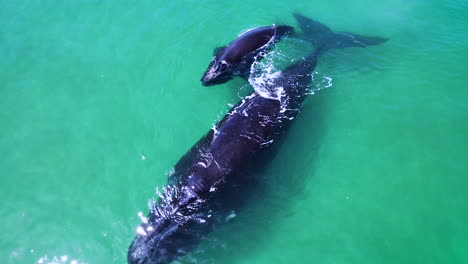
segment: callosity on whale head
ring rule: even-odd
[[[169,239],[176,233],[179,228],[178,224],[172,221],[164,219],[162,219],[155,222],[143,223],[137,230],[138,234],[130,246],[130,250],[128,256],[128,263],[132,264],[155,263],[162,264],[169,263],[177,257],[177,252],[172,252],[173,250],[179,248],[177,247],[184,244],[182,243],[177,243],[175,239]],[[172,243],[167,243],[168,240]]]
[[[215,50],[215,55],[209,65],[201,80],[204,86],[211,86],[224,83],[228,81],[234,77],[235,73],[230,63],[225,60],[219,60],[219,56],[216,56],[216,50],[224,48],[219,48]]]
[[[152,208],[148,218],[141,217],[143,222],[137,229],[137,235],[130,246],[127,257],[130,264],[165,264],[169,263],[193,250],[201,239],[201,237],[206,231],[205,229],[210,227],[210,221],[200,218],[204,213],[200,206],[203,201],[192,191],[185,187],[175,186],[170,187],[166,186],[159,200]]]

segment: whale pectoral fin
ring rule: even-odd
[[[218,57],[219,56],[223,53],[226,48],[225,46],[221,47],[218,47],[214,49],[213,55]]]

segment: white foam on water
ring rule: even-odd
[[[140,226],[138,226],[136,230],[136,233],[143,236],[146,236],[147,234],[144,229]]]
[[[178,223],[182,224],[192,219],[201,222],[204,216],[198,213],[198,209],[204,204],[205,200],[199,197],[184,207],[184,214],[181,213],[178,201],[193,193],[187,186],[180,188],[174,185],[167,185],[160,188],[156,188],[156,197],[149,200],[148,204],[151,214],[155,215],[156,223],[162,219],[169,219]],[[144,235],[155,230],[151,227],[150,230],[141,228],[142,229],[137,229],[137,233]],[[147,218],[142,218],[143,216],[140,211],[139,216],[143,224],[148,224],[149,222]]]
[[[143,223],[147,224],[148,222],[147,218],[142,215],[144,214],[140,211],[141,212],[137,212],[139,213],[137,214],[141,221]]]
[[[313,73],[312,82],[312,86],[308,88],[306,93],[310,95],[316,94],[314,93],[316,92],[333,86],[333,78],[324,74],[323,74],[316,71]]]
[[[248,80],[254,89],[256,93],[265,98],[276,100],[280,100],[284,90],[283,87],[275,85],[275,80],[280,77],[282,72],[276,68],[274,64],[273,59],[279,56],[277,52],[271,52],[268,57],[264,58],[260,64],[257,60],[251,65],[251,72],[250,76]],[[259,54],[259,56],[265,56],[265,54]]]

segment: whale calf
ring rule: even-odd
[[[128,250],[128,262],[132,264],[167,264],[189,253],[215,228],[225,223],[232,211],[242,207],[243,190],[248,189],[245,185],[249,181],[247,172],[267,153],[278,138],[287,131],[291,123],[299,113],[303,102],[306,97],[318,59],[322,53],[333,48],[362,47],[383,43],[387,39],[375,37],[364,37],[354,34],[335,33],[321,24],[296,13],[296,16],[305,34],[315,41],[315,50],[281,71],[280,75],[268,84],[272,90],[281,87],[282,91],[277,99],[263,97],[255,92],[243,98],[230,111],[177,162],[170,174],[167,185],[160,194],[160,198],[150,209],[148,216],[138,228],[136,236]]]
[[[276,25],[254,28],[242,34],[228,45],[224,47],[219,47],[214,50],[214,56],[207,69],[200,80],[204,86],[210,86],[224,83],[237,76],[239,76],[247,79],[249,77],[252,63],[256,60],[260,60],[263,54],[271,50],[274,44],[281,40],[284,37],[294,32],[293,27],[285,25],[276,26]]]

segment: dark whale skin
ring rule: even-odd
[[[251,66],[254,62],[259,60],[270,51],[273,46],[284,37],[294,32],[293,27],[282,25],[279,26],[273,25],[272,26],[258,27],[245,32],[225,47],[216,48],[214,52],[214,56],[207,69],[200,80],[204,86],[211,86],[224,83],[237,76],[247,79],[250,74]]]
[[[179,161],[175,166],[168,185],[172,187],[169,201],[160,200],[155,209],[151,211],[148,217],[148,223],[144,223],[139,227],[146,233],[137,235],[130,248],[128,258],[130,263],[169,263],[179,257],[184,255],[194,248],[201,239],[215,227],[224,223],[229,213],[238,208],[243,203],[239,199],[243,188],[242,183],[249,180],[243,177],[246,170],[252,167],[276,139],[280,135],[286,131],[290,123],[299,112],[300,106],[306,95],[305,90],[311,81],[312,73],[317,61],[316,56],[312,55],[301,60],[284,71],[282,75],[275,82],[275,87],[283,87],[284,91],[280,99],[271,99],[262,97],[255,92],[246,97],[229,111],[220,122],[195,144]]]
[[[362,47],[383,43],[388,39],[364,36],[348,33],[335,33],[318,22],[297,14],[296,17],[304,31],[315,35],[316,49],[310,55],[303,57],[282,71],[280,75],[269,83],[271,90],[281,87],[282,91],[277,99],[264,98],[255,92],[244,98],[235,106],[177,162],[169,177],[167,186],[160,195],[160,199],[152,206],[148,216],[138,228],[138,234],[130,246],[128,253],[128,262],[132,264],[164,264],[169,263],[193,250],[208,233],[225,222],[231,212],[242,207],[244,194],[248,194],[249,170],[256,166],[258,161],[267,155],[275,143],[288,129],[295,118],[300,112],[302,103],[306,97],[318,59],[323,52],[333,48],[354,47]]]

